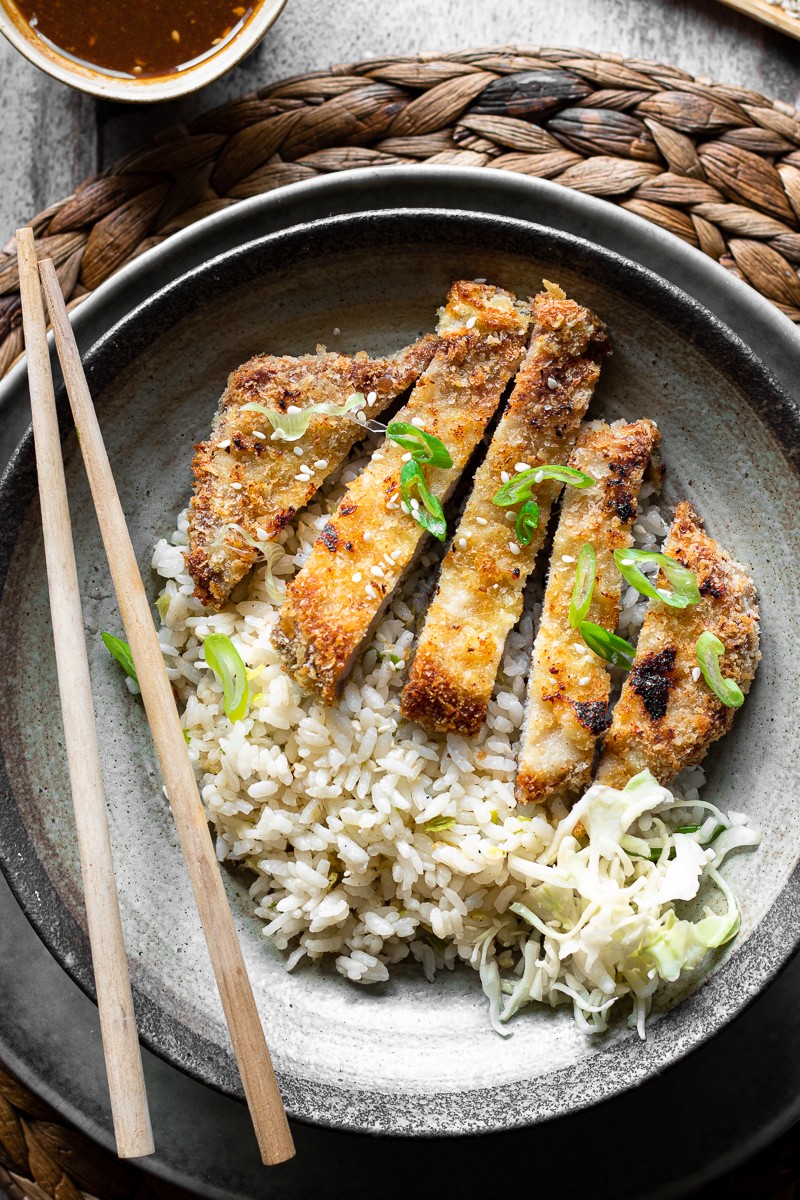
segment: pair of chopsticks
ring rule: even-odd
[[[294,1146],[236,933],[151,613],[55,269],[50,258],[37,265],[33,231],[25,227],[16,232],[23,317],[49,591],[61,703],[103,1043],[118,1156],[135,1157],[152,1154],[154,1147],[121,925],[97,741],[82,614],[51,371],[42,290],[45,296],[67,391],[116,594],[207,944],[263,1163],[276,1164],[294,1156]]]

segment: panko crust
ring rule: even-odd
[[[696,765],[704,758],[710,746],[730,729],[736,710],[723,704],[702,678],[694,679],[697,640],[706,629],[716,635],[726,648],[720,663],[722,674],[735,680],[745,695],[750,688],[761,656],[759,648],[759,617],[756,588],[746,569],[704,531],[702,520],[687,501],[678,504],[664,551],[696,574],[701,597],[700,603],[681,610],[651,600],[640,635],[634,666],[624,686],[605,739],[596,781],[620,789],[639,771],[648,768],[661,784],[668,784],[683,768]],[[659,576],[658,587],[670,587],[664,576]]]
[[[604,324],[591,312],[566,296],[557,285],[545,282],[545,290],[533,299],[534,327],[530,348],[517,377],[507,408],[494,434],[485,459],[476,472],[467,505],[442,565],[437,590],[427,614],[401,701],[403,715],[432,732],[454,731],[475,738],[484,723],[506,637],[522,613],[524,588],[545,539],[551,508],[562,486],[547,479],[532,489],[539,508],[539,524],[527,546],[520,546],[506,517],[509,510],[491,503],[505,475],[512,476],[521,461],[532,467],[566,463],[599,376],[601,360],[610,349]]]
[[[353,662],[365,645],[374,625],[427,535],[420,525],[400,508],[400,475],[406,451],[389,439],[383,442],[362,474],[350,485],[337,510],[323,530],[309,558],[290,584],[272,639],[283,655],[286,670],[305,688],[318,692],[326,703],[333,703]],[[491,286],[461,281],[453,284],[439,322],[440,346],[397,420],[411,423],[416,417],[426,431],[441,439],[453,457],[453,468],[424,468],[429,491],[444,503],[467,464],[522,357],[531,316],[508,292]]]
[[[611,679],[605,662],[585,646],[579,632],[569,624],[569,611],[580,549],[587,542],[595,548],[596,578],[592,600],[585,619],[614,631],[620,612],[621,578],[612,551],[631,545],[639,487],[661,437],[653,421],[645,419],[632,423],[591,422],[583,428],[569,463],[598,481],[587,489],[566,488],[561,514],[554,540],[541,620],[534,643],[526,711],[520,746],[516,792],[520,803],[541,803],[556,794],[567,796],[583,792],[590,781],[598,735],[606,728]]]
[[[353,392],[377,395],[368,412],[378,414],[413,384],[429,363],[439,343],[435,335],[429,335],[389,358],[370,359],[364,351],[351,357],[329,352],[295,358],[262,355],[248,361],[230,375],[213,424],[210,440],[197,444],[193,461],[194,493],[190,506],[188,568],[196,584],[195,595],[207,606],[222,608],[236,584],[250,571],[259,551],[229,525],[236,524],[257,541],[273,540],[311,499],[326,478],[340,466],[353,446],[363,437],[366,430],[351,418],[314,416],[306,433],[297,443],[272,438],[273,428],[261,413],[242,410],[243,405],[254,402],[283,413],[292,405],[302,409],[320,401],[342,405]],[[302,463],[308,466],[308,479],[298,479]]]

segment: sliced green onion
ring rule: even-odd
[[[722,703],[728,707],[739,708],[743,703],[745,697],[735,680],[721,676],[720,659],[726,649],[721,640],[709,631],[703,631],[696,644],[696,656],[705,681]]]
[[[423,828],[426,833],[439,833],[453,828],[456,823],[455,817],[440,816],[426,823]]]
[[[585,643],[592,651],[612,665],[628,670],[632,667],[635,656],[635,650],[628,642],[600,626],[588,621],[584,620],[579,624],[579,631]]]
[[[349,396],[342,406],[330,402],[313,404],[296,412],[281,412],[256,402],[251,402],[241,406],[241,411],[257,412],[267,418],[274,430],[271,438],[289,441],[297,441],[307,432],[312,417],[317,415],[326,416],[343,416],[366,405],[366,400],[363,393],[354,393]]]
[[[417,461],[413,459],[403,465],[400,478],[402,499],[414,520],[439,540],[445,541],[447,528],[443,510],[439,500],[429,492],[421,467]],[[421,504],[411,505],[411,492],[415,487],[418,492]]]
[[[539,517],[539,509],[536,501],[530,500],[523,505],[518,514],[515,526],[515,531],[518,543],[522,546],[530,544],[533,532],[538,527]]]
[[[212,634],[205,637],[204,646],[206,661],[223,687],[223,704],[226,715],[234,723],[242,718],[247,710],[249,699],[249,691],[245,666],[231,639],[225,634]]]
[[[211,552],[215,551],[225,542],[230,549],[236,550],[227,539],[228,532],[233,531],[246,543],[258,551],[260,560],[265,566],[265,588],[269,599],[275,604],[282,604],[285,598],[285,588],[274,577],[273,570],[278,561],[283,557],[284,553],[283,547],[278,543],[256,539],[237,523],[228,523],[223,525],[212,543],[210,548]]]
[[[183,732],[184,741],[188,745],[190,744],[191,738],[189,731],[184,728],[182,732]]]
[[[491,502],[504,508],[531,499],[533,486],[537,485],[547,479],[555,480],[579,488],[587,488],[596,482],[594,478],[574,468],[566,466],[545,464],[517,474],[504,483],[494,496]]]
[[[107,632],[103,631],[101,637],[107,649],[124,670],[125,674],[138,684],[138,680],[129,645],[127,642],[114,636]]]
[[[394,441],[404,449],[411,452],[414,459],[422,464],[449,469],[454,465],[451,455],[441,440],[412,424],[401,422],[392,422],[387,426],[386,433],[387,437]]]
[[[163,592],[156,600],[156,607],[163,623],[165,619],[171,603],[171,597],[167,592]]]
[[[591,543],[584,543],[578,555],[575,579],[569,609],[569,622],[572,628],[578,629],[588,613],[591,603],[596,577],[596,553]]]
[[[614,549],[613,556],[616,564],[625,580],[643,595],[660,601],[673,608],[682,609],[701,602],[695,573],[673,559],[661,553],[627,548]],[[657,587],[642,573],[637,564],[646,562],[656,562],[672,586],[672,592]]]

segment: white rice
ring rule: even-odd
[[[530,587],[524,617],[507,640],[486,724],[475,742],[454,735],[435,739],[399,717],[399,697],[419,615],[423,611],[435,576],[436,552],[427,553],[387,610],[369,648],[353,672],[337,708],[304,694],[284,672],[269,637],[278,610],[267,598],[261,569],[254,572],[246,598],[218,613],[207,612],[195,598],[183,557],[188,522],[183,512],[176,533],[156,546],[152,566],[166,581],[160,637],[170,677],[185,708],[183,720],[206,811],[215,830],[218,859],[239,861],[254,874],[250,892],[267,936],[286,956],[286,968],[332,954],[338,972],[355,983],[372,984],[387,980],[392,965],[412,956],[429,977],[460,959],[479,969],[496,1024],[500,967],[531,981],[531,997],[552,1005],[572,1003],[580,1025],[588,1030],[605,1029],[608,995],[570,957],[563,961],[508,907],[526,896],[525,863],[540,859],[553,837],[553,827],[542,809],[518,812],[514,798],[515,762],[534,627],[540,611],[541,587]],[[232,726],[223,711],[221,687],[202,659],[202,641],[211,632],[231,636],[250,671],[252,703],[245,718]],[[273,573],[287,578],[305,561],[322,525],[362,463],[351,463],[280,538],[285,554]],[[668,529],[661,510],[645,501],[635,527],[636,545],[656,549]],[[634,590],[625,590],[620,627],[623,636],[635,638],[647,603]],[[680,794],[691,809],[705,777],[695,768]]]

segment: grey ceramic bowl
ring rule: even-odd
[[[765,832],[762,850],[733,859],[727,872],[743,903],[743,934],[713,971],[664,1000],[644,1045],[622,1025],[602,1040],[586,1041],[565,1012],[531,1014],[515,1022],[514,1037],[503,1043],[488,1028],[481,991],[472,973],[453,973],[430,986],[409,966],[381,989],[359,991],[328,970],[285,973],[249,913],[245,881],[230,873],[226,881],[289,1110],[293,1115],[339,1127],[388,1132],[474,1132],[520,1125],[576,1110],[641,1082],[705,1040],[746,1005],[789,956],[800,934],[795,866],[800,838],[789,817],[799,736],[792,721],[794,667],[780,646],[796,644],[800,561],[792,534],[800,487],[794,463],[800,419],[777,382],[736,337],[689,298],[640,267],[580,240],[523,222],[468,214],[406,211],[324,221],[258,240],[196,269],[143,304],[99,341],[88,356],[89,377],[146,579],[152,543],[169,529],[188,496],[191,444],[204,434],[229,368],[258,350],[301,352],[323,341],[343,349],[389,350],[427,329],[452,277],[482,275],[522,293],[536,288],[545,274],[606,317],[616,347],[598,395],[596,413],[657,418],[662,430],[670,500],[689,495],[727,546],[752,566],[762,594],[765,659],[754,691],[729,738],[711,756],[708,795],[723,807],[746,809]],[[222,1016],[140,707],[125,690],[95,635],[120,627],[74,438],[67,438],[65,452],[90,644],[125,929],[143,1038],[173,1063],[231,1095],[239,1091]],[[0,705],[3,757],[2,852],[6,873],[28,915],[59,959],[87,990],[91,982],[62,750],[37,513],[30,441],[26,439],[3,485],[0,566],[4,584],[0,629],[7,656]]]

